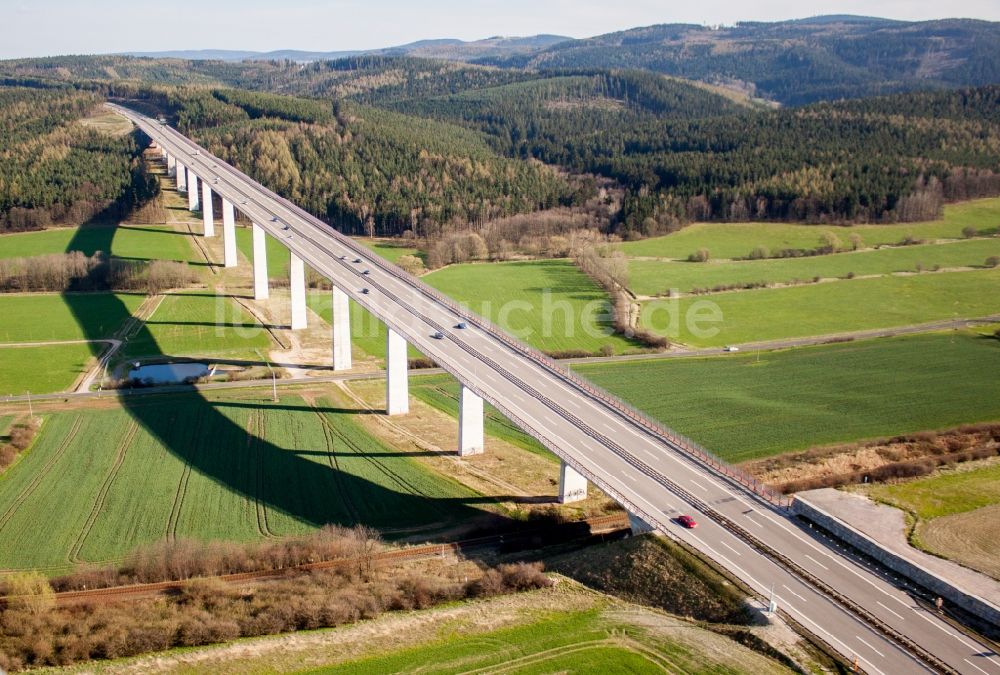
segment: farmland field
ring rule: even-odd
[[[722,357],[658,359],[627,363],[578,366],[580,373],[730,461],[738,462],[818,445],[948,427],[971,422],[1000,420],[1000,342],[973,330],[880,339],[775,352],[747,353]]]
[[[94,352],[89,344],[82,343],[75,344],[51,345],[32,347],[0,347],[0,395],[18,395],[29,391],[33,394],[38,394],[62,391],[68,388],[92,360]],[[99,345],[94,350],[104,348]]]
[[[759,289],[701,297],[657,300],[644,303],[641,318],[642,325],[687,344],[706,347],[737,343],[829,334],[908,325],[939,320],[986,316],[1000,312],[1000,298],[995,291],[1000,283],[1000,269],[967,272],[946,272],[900,277],[883,277],[773,289]],[[722,322],[700,324],[704,332],[697,336],[684,318],[692,307],[711,308],[714,304],[721,312]]]
[[[468,503],[477,495],[450,479],[433,473],[412,458],[400,455],[366,433],[348,412],[323,400],[312,406],[297,396],[285,395],[278,404],[230,395],[207,401],[196,395],[132,402],[129,409],[49,413],[34,448],[0,480],[0,568],[39,567],[58,571],[76,562],[117,560],[136,547],[168,537],[246,541],[308,532],[326,523],[366,523],[387,532],[439,527],[464,520],[480,512]]]
[[[951,559],[1000,579],[1000,559],[997,555],[996,543],[1000,528],[1000,463],[992,462],[958,466],[930,477],[888,485],[875,486],[868,491],[871,496],[896,506],[914,515],[917,520],[914,542],[932,553]]]
[[[99,250],[107,251],[107,241],[111,238],[111,253],[118,257],[144,260],[155,259],[196,262],[201,260],[191,243],[189,234],[176,231],[167,226],[142,226],[125,224],[115,227],[99,225],[74,228],[56,228],[39,231],[4,235],[0,236],[0,258],[27,257],[78,250],[90,256]]]
[[[403,255],[409,255],[421,257],[420,251],[415,248],[400,244],[398,244],[391,240],[374,240],[359,237],[354,240],[370,249],[375,253],[387,260],[394,263]]]
[[[685,293],[697,288],[710,288],[720,285],[764,282],[769,284],[811,280],[815,277],[827,278],[844,277],[850,274],[861,276],[916,271],[919,267],[925,270],[938,266],[943,268],[983,266],[987,257],[1000,256],[1000,238],[991,238],[865,251],[801,258],[699,263],[653,260],[632,260],[629,265],[630,289],[640,295],[663,295],[673,288]]]
[[[125,345],[123,356],[128,358],[164,355],[177,356],[210,356],[234,358],[257,358],[254,350],[267,350],[272,344],[272,340],[262,325],[228,297],[209,294],[181,293],[167,295],[145,323],[146,329],[141,331]]]
[[[598,606],[592,609],[537,612],[501,629],[486,632],[444,631],[428,644],[309,671],[314,674],[357,673],[373,674],[404,672],[498,672],[511,673],[590,672],[619,673],[660,672],[717,673],[785,672],[780,666],[742,648],[734,650],[720,644],[709,647],[708,634],[682,628],[682,624],[672,619],[631,623],[629,617],[637,618],[636,610],[620,612],[608,611]],[[562,606],[559,602],[550,602],[549,607]]]
[[[604,345],[609,345],[619,354],[635,346],[619,335],[611,335],[607,324],[609,307],[606,294],[572,264],[564,259],[543,261],[452,265],[424,276],[426,282],[537,348],[548,351],[581,350],[596,352]]]
[[[145,299],[144,295],[132,294],[87,293],[83,294],[10,294],[0,295],[0,316],[4,317],[0,330],[0,343],[39,341],[65,341],[111,336]]]
[[[799,225],[779,223],[697,223],[665,236],[621,244],[622,249],[629,257],[656,257],[683,260],[700,248],[707,248],[715,259],[746,257],[756,247],[765,245],[771,252],[786,248],[816,249],[824,232],[833,232],[846,245],[851,234],[860,234],[865,245],[896,244],[908,236],[926,240],[962,237],[962,229],[970,225],[983,235],[997,234],[1000,223],[1000,198],[991,198],[944,206],[944,218],[937,221],[883,225],[858,225],[847,227],[824,225]]]

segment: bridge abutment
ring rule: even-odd
[[[214,213],[211,187],[206,181],[202,181],[202,193],[203,231],[203,236],[208,237],[215,237]]]
[[[237,266],[237,250],[235,226],[235,212],[234,205],[223,196],[222,203],[223,237],[224,253],[224,266],[227,268],[232,268]]]
[[[566,462],[561,460],[560,469],[559,492],[559,499],[560,503],[570,503],[586,499],[588,483],[587,479]]]
[[[290,256],[290,282],[291,304],[291,330],[305,329],[307,325],[306,291],[304,265],[304,261],[291,251]]]
[[[269,295],[266,241],[266,231],[256,223],[252,223],[253,276],[254,292],[254,299],[259,301],[268,299]]]
[[[190,211],[197,211],[200,205],[199,192],[198,186],[199,180],[198,176],[188,168],[187,173],[187,183],[188,205]]]
[[[484,453],[484,432],[483,399],[463,384],[460,391],[459,414],[459,438],[458,453],[461,457]]]
[[[335,285],[332,290],[332,314],[333,366],[335,371],[349,370],[352,366],[350,312],[349,299],[346,293]]]
[[[408,362],[407,343],[404,337],[387,326],[386,369],[387,398],[386,409],[388,415],[405,414],[409,412],[408,397]]]

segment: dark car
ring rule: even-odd
[[[456,326],[456,328],[460,329],[464,329],[468,328],[468,324],[467,323],[463,321],[464,322],[459,322]]]
[[[362,271],[363,276],[364,275],[368,275],[370,274],[370,270],[366,269]]]
[[[439,331],[434,333],[432,337],[439,340],[444,339],[445,335],[441,332]]]
[[[360,290],[362,294],[369,294],[369,290],[368,288],[364,288]]]
[[[693,529],[697,527],[697,523],[691,516],[687,515],[682,515],[677,518],[677,523],[683,527],[689,529]]]
[[[355,258],[353,262],[356,263],[360,263],[363,261],[359,258]]]

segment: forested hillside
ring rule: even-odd
[[[959,18],[915,23],[865,17],[829,16],[773,23],[747,22],[723,28],[680,24],[649,26],[555,45],[535,54],[483,60],[496,65],[534,69],[600,68],[640,68],[671,75],[738,86],[788,105],[940,87],[976,86],[1000,82],[1000,24]]]
[[[617,180],[628,189],[620,231],[627,236],[646,236],[669,230],[688,220],[894,221],[936,218],[944,201],[1000,194],[1000,87],[900,95],[774,111],[751,111],[692,87],[637,72],[602,76],[556,78],[405,104],[407,110],[480,128],[492,135],[498,148],[513,156],[538,158],[576,172],[594,172]]]
[[[102,134],[80,125],[77,121],[100,104],[101,100],[96,94],[67,89],[38,89],[0,87],[0,230],[34,229],[55,222],[80,223],[111,207],[122,213],[154,196],[159,184],[147,175],[138,157],[140,149],[134,136],[114,137]]]
[[[357,234],[399,235],[408,230],[419,236],[435,236],[445,229],[464,229],[470,224],[550,207],[584,198],[563,176],[541,164],[504,158],[489,147],[480,134],[452,125],[351,104],[340,104],[243,91],[224,90],[184,92],[150,92],[148,101],[173,115],[179,127],[216,154],[344,231]]]

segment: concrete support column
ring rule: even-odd
[[[579,501],[586,499],[587,493],[587,479],[564,461],[561,461],[560,471],[559,492],[559,499],[560,503],[569,503]]]
[[[484,426],[483,399],[463,384],[460,391],[459,424],[459,442],[458,452],[461,457],[484,453]]]
[[[189,211],[197,211],[200,205],[199,192],[198,186],[199,180],[198,176],[188,168],[187,173],[188,201]]]
[[[237,247],[235,229],[235,212],[234,205],[226,199],[222,197],[222,210],[224,253],[224,266],[228,268],[237,267]]]
[[[206,237],[215,237],[214,216],[212,196],[212,191],[210,186],[206,181],[202,181],[202,201],[203,221],[204,225],[203,234]]]
[[[352,366],[351,339],[349,305],[349,299],[346,293],[334,285],[332,292],[333,365],[335,371],[349,370]]]
[[[167,154],[167,176],[176,176],[178,172],[177,171],[177,164],[176,159],[174,156]]]
[[[303,329],[307,328],[306,291],[304,264],[303,260],[291,252],[290,257],[290,280],[291,302],[291,330]]]
[[[633,535],[640,535],[655,531],[655,528],[640,517],[631,513],[628,513],[628,518],[631,531]]]
[[[408,401],[408,364],[407,343],[404,337],[387,327],[386,369],[387,389],[387,415],[407,414],[409,410]]]
[[[254,297],[256,301],[268,299],[269,295],[266,243],[266,231],[256,223],[252,223],[252,232],[253,268]]]
[[[176,161],[175,166],[176,185],[178,192],[186,192],[187,187],[186,182],[186,175],[187,173],[186,168],[180,161]]]

